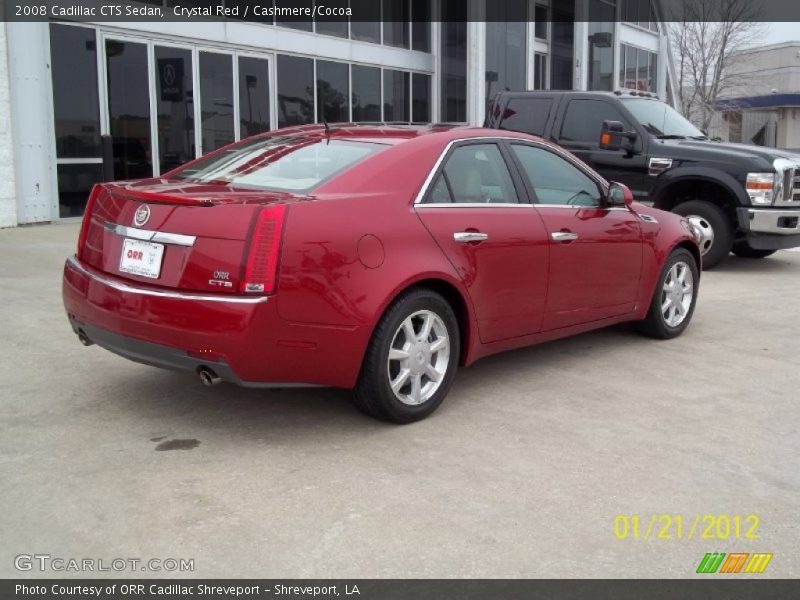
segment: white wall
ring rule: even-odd
[[[0,22],[0,227],[16,226],[17,222],[14,157],[11,118],[11,107],[9,87],[8,50],[5,22]]]

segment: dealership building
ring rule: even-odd
[[[552,89],[599,90],[634,88],[671,100],[670,65],[666,30],[650,0],[520,0],[508,6],[489,0],[349,0],[354,16],[375,11],[376,20],[267,22],[194,18],[191,22],[71,22],[66,20],[0,23],[0,227],[80,218],[91,186],[98,181],[158,176],[182,163],[241,138],[283,126],[319,122],[482,123],[488,99],[499,90]],[[131,4],[158,6],[170,12],[177,0],[145,0]]]

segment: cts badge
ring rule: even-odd
[[[134,215],[133,221],[135,226],[140,227],[146,224],[150,217],[150,210],[148,205],[142,203],[137,209]]]

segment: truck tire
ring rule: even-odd
[[[700,245],[702,257],[702,265],[704,270],[713,268],[726,258],[733,248],[733,226],[721,208],[711,202],[698,200],[692,200],[680,204],[671,211],[686,217],[698,227],[703,235]]]
[[[738,257],[743,258],[758,259],[767,257],[775,253],[777,250],[771,250],[755,249],[751,247],[745,242],[738,242],[733,245],[733,253]]]

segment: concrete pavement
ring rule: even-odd
[[[662,342],[641,338],[622,326],[485,359],[460,372],[450,396],[432,419],[402,428],[373,421],[351,408],[347,392],[327,389],[271,391],[243,390],[226,384],[206,390],[195,377],[130,363],[99,348],[82,348],[69,328],[60,300],[61,265],[76,243],[77,224],[0,230],[0,313],[2,317],[0,412],[0,577],[64,575],[57,572],[17,571],[15,556],[38,553],[69,559],[194,558],[194,570],[174,576],[230,577],[690,577],[706,552],[770,552],[775,554],[763,577],[800,577],[798,516],[800,436],[800,253],[784,251],[760,262],[731,258],[718,269],[704,274],[694,323],[680,339]],[[758,516],[757,539],[720,539],[686,538],[694,516],[710,515],[741,516],[741,538],[752,525],[751,514]],[[642,538],[652,515],[682,515],[682,539],[677,539],[677,519],[667,530],[672,539],[618,539],[613,529],[616,515],[640,515]],[[127,576],[172,574],[121,572]]]

